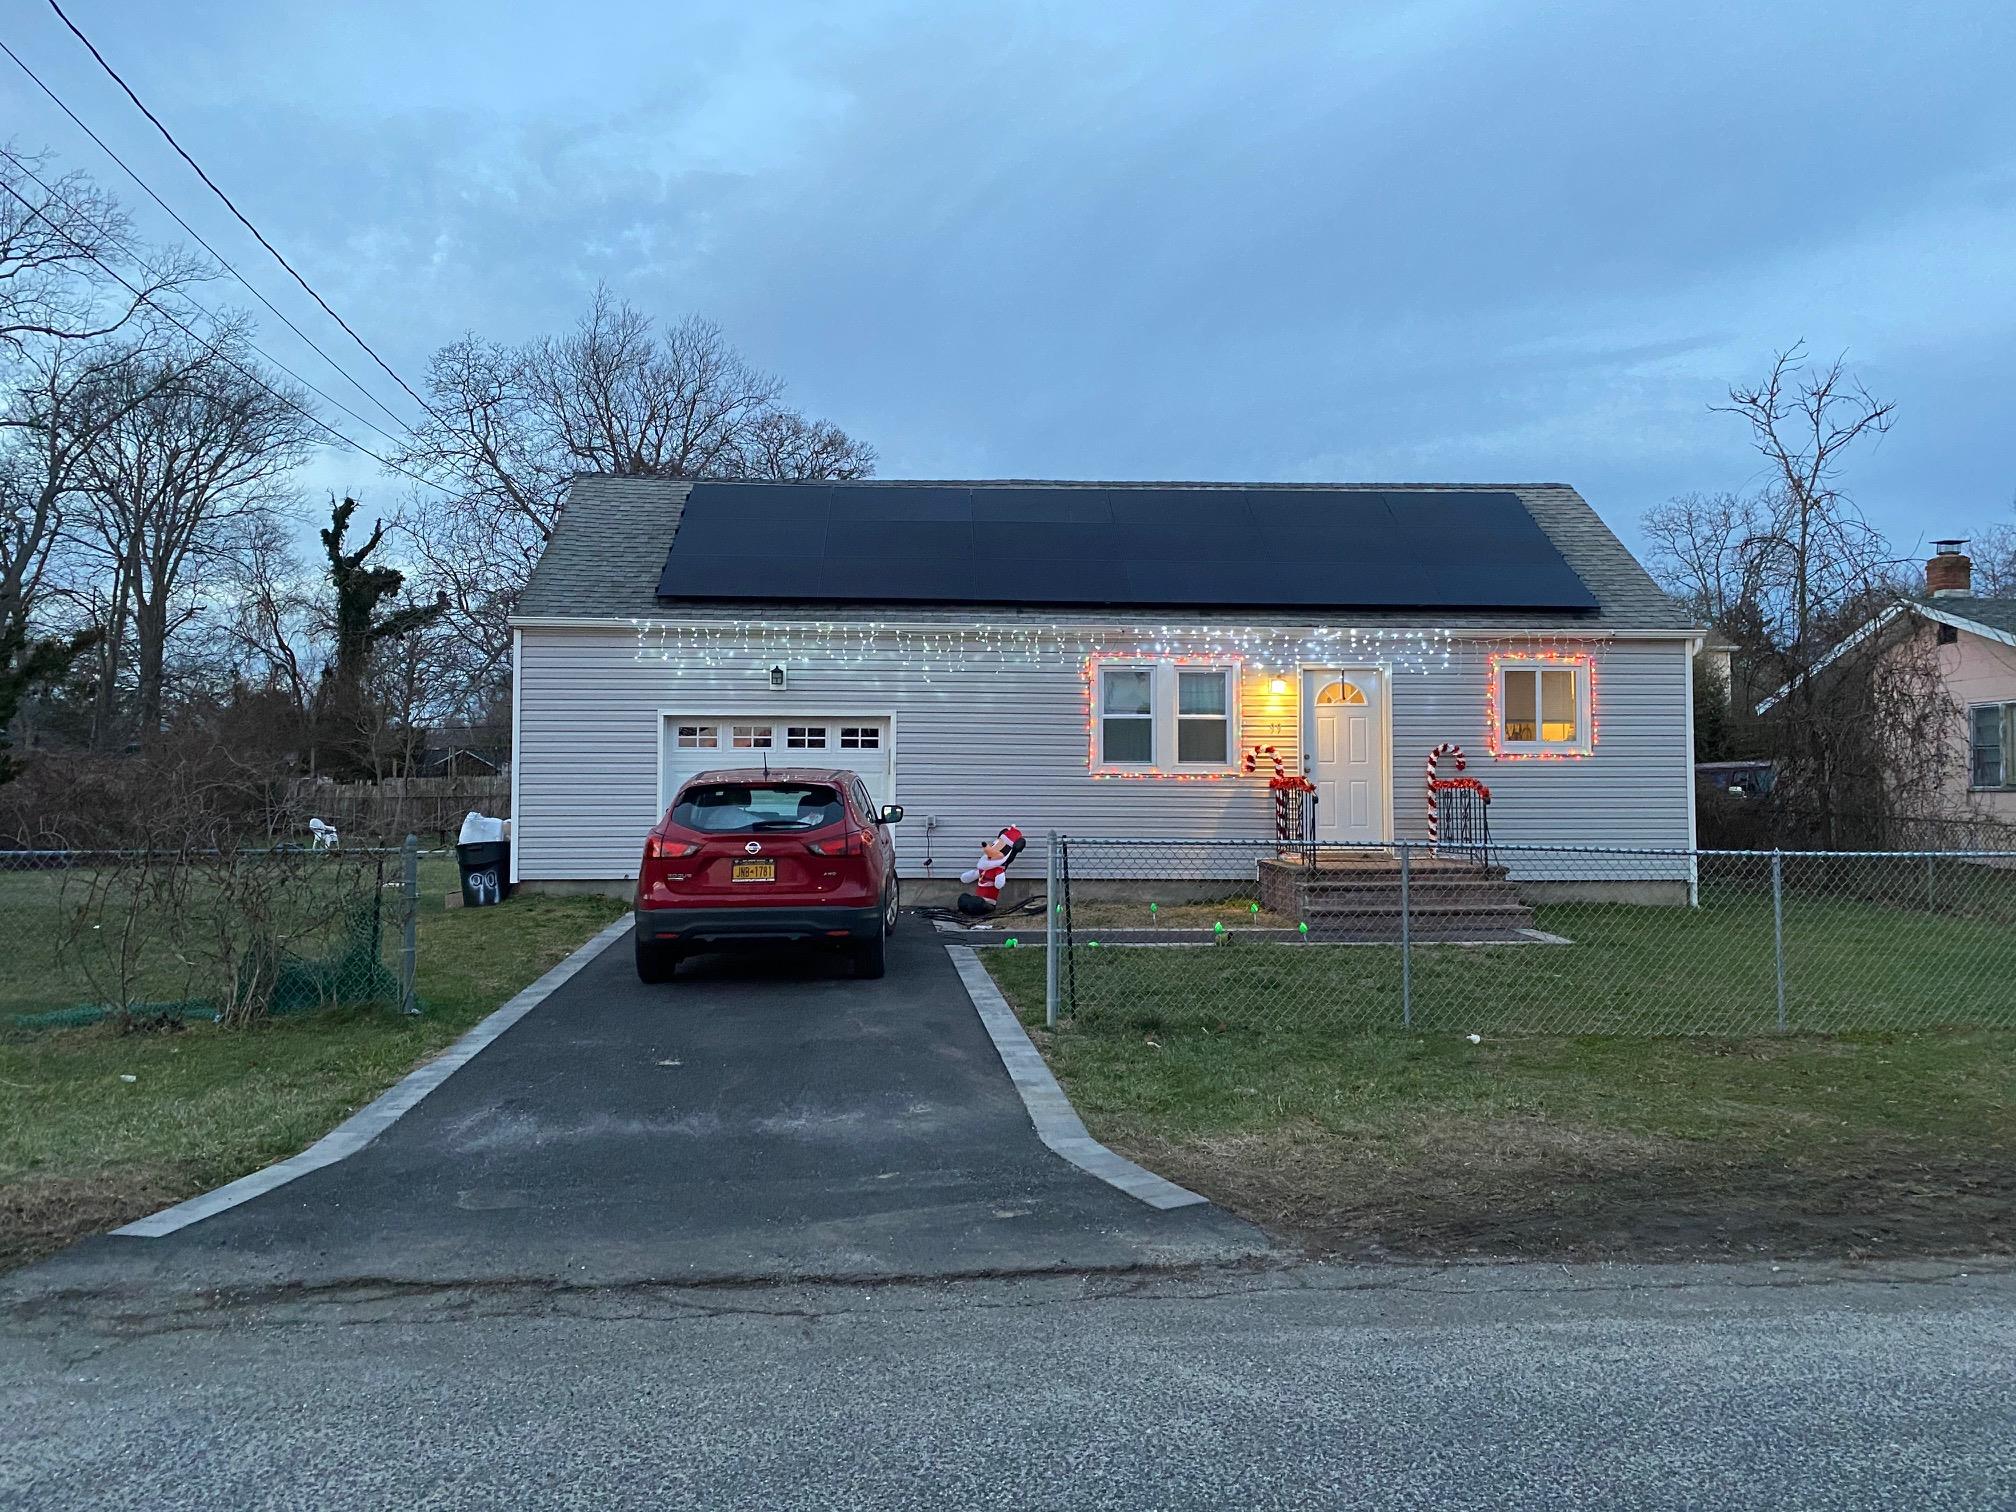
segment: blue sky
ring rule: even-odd
[[[1629,540],[1643,509],[1681,491],[1752,487],[1762,476],[1741,427],[1708,407],[1792,340],[1847,357],[1874,391],[1899,403],[1895,429],[1853,468],[1852,492],[1901,545],[2012,518],[2016,298],[2016,7],[2003,3],[1536,4],[1451,0],[1327,5],[587,4],[563,7],[212,0],[202,7],[66,0],[66,7],[221,183],[393,365],[416,382],[430,349],[467,329],[508,341],[564,327],[600,281],[654,313],[713,316],[752,359],[786,377],[794,401],[874,443],[885,475],[1573,482]],[[314,313],[38,3],[11,9],[4,36],[123,155],[305,327]],[[0,105],[17,146],[47,145],[136,202],[140,196],[7,64]],[[367,462],[326,457],[313,476],[388,503],[396,490]],[[262,340],[327,388],[327,371],[268,318]],[[373,374],[361,353],[324,341],[362,379]],[[167,240],[174,228],[134,205],[142,226]]]

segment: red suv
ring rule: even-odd
[[[635,896],[635,945],[638,976],[648,984],[669,981],[683,957],[703,951],[794,940],[838,946],[851,953],[858,977],[879,978],[885,971],[885,942],[897,919],[900,898],[891,826],[904,816],[900,806],[875,807],[860,775],[844,770],[781,768],[701,772],[684,783],[669,811],[647,838]]]

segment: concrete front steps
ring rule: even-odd
[[[1401,937],[1401,872],[1398,860],[1382,853],[1370,852],[1311,870],[1294,861],[1260,861],[1259,890],[1262,907],[1306,921],[1311,939],[1397,942]],[[1409,938],[1421,942],[1520,940],[1535,926],[1532,911],[1507,879],[1506,869],[1451,857],[1416,856],[1411,862],[1407,893]]]

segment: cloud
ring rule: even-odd
[[[1740,427],[1706,407],[1793,339],[1843,350],[1901,404],[1898,428],[1855,481],[1876,515],[1906,535],[1924,518],[2000,512],[2014,480],[1989,439],[2011,349],[2005,270],[2016,255],[2016,99],[2005,85],[2016,11],[1990,3],[1896,7],[1865,0],[1672,7],[1392,0],[1347,6],[875,4],[851,7],[615,6],[567,19],[455,4],[207,11],[198,19],[136,16],[121,43],[143,88],[328,294],[408,375],[465,327],[509,341],[566,324],[599,279],[666,317],[700,309],[791,383],[794,398],[874,441],[890,474],[1561,479],[1579,484],[1617,525],[1673,492],[1742,485],[1757,469]]]

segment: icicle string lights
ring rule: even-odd
[[[1080,663],[1088,656],[1110,654],[1195,660],[1237,660],[1259,675],[1289,677],[1300,667],[1367,659],[1401,672],[1433,670],[1450,666],[1452,637],[1448,630],[1423,628],[1325,628],[1286,630],[1275,627],[1182,625],[1091,627],[1061,624],[1008,624],[953,628],[902,623],[833,621],[680,623],[637,620],[637,661],[664,663],[681,676],[688,670],[794,663],[846,668],[893,663],[911,668],[926,681],[959,673],[1023,669],[1032,661]]]

